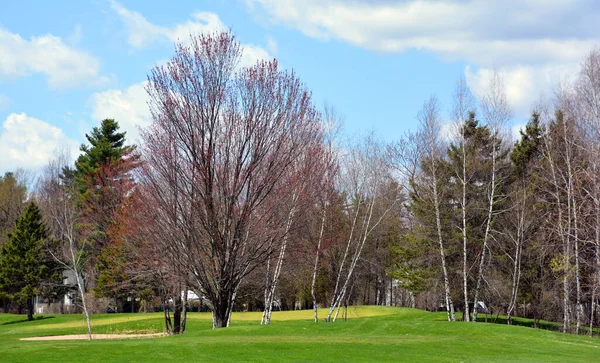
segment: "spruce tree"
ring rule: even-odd
[[[29,321],[33,320],[34,299],[40,292],[42,283],[51,277],[51,271],[49,261],[45,258],[44,245],[48,235],[39,210],[35,203],[31,202],[16,221],[15,227],[8,237],[8,241],[2,247],[2,253],[0,259],[0,292],[18,304],[26,303],[27,311],[27,317]]]

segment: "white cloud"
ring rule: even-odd
[[[129,10],[116,1],[111,1],[111,7],[122,19],[128,30],[128,41],[130,45],[136,48],[143,48],[155,42],[162,41],[176,42],[180,41],[184,42],[188,41],[191,34],[195,34],[208,33],[216,31],[225,31],[228,29],[216,13],[208,12],[196,12],[191,15],[191,19],[183,23],[170,27],[156,25],[147,20],[144,16],[137,12]],[[243,54],[239,64],[242,66],[250,66],[256,63],[257,60],[269,60],[273,58],[268,51],[261,47],[253,44],[242,44],[243,50]],[[268,46],[272,47],[275,43],[268,40]]]
[[[0,110],[2,110],[6,108],[10,105],[10,99],[6,96],[2,94],[0,94]]]
[[[469,84],[476,91],[481,82],[492,69],[496,69],[505,76],[510,103],[522,117],[529,110],[531,98],[536,99],[542,89],[547,89],[567,73],[576,69],[582,59],[592,48],[600,43],[596,25],[599,8],[597,4],[585,0],[555,1],[526,0],[520,1],[429,0],[384,1],[357,0],[353,1],[332,0],[245,0],[252,12],[268,22],[280,24],[297,29],[308,36],[323,40],[337,39],[366,49],[383,52],[400,52],[410,49],[430,52],[445,60],[454,61],[465,61],[478,71],[465,70]]]
[[[468,65],[465,69],[465,77],[469,86],[475,95],[481,96],[485,90],[494,72],[497,71],[503,80],[506,88],[507,100],[517,115],[524,117],[528,117],[536,103],[542,96],[551,96],[546,92],[551,92],[554,87],[561,82],[576,75],[579,67],[579,63],[574,62],[562,64],[558,63],[552,64],[507,66],[500,68],[480,68],[474,71]]]
[[[14,79],[34,73],[42,73],[48,76],[48,86],[54,89],[75,87],[84,84],[96,85],[106,83],[109,79],[100,75],[100,63],[96,58],[87,53],[75,49],[64,44],[61,38],[49,34],[40,36],[35,36],[28,40],[23,39],[19,34],[12,33],[0,27],[0,75],[0,79]]]
[[[254,65],[259,60],[271,60],[273,57],[262,47],[251,44],[244,44],[243,46],[242,55],[240,61],[239,66],[244,67],[250,67]]]
[[[59,147],[67,147],[75,156],[78,148],[78,143],[67,137],[61,129],[46,122],[22,113],[18,114],[12,113],[3,121],[0,133],[0,158],[1,162],[0,169],[3,172],[18,168],[35,169],[42,167],[47,163]]]
[[[128,38],[129,44],[137,48],[142,48],[156,41],[167,39],[172,42],[181,40],[186,41],[191,33],[200,33],[227,29],[216,14],[208,12],[197,12],[191,15],[192,19],[184,23],[175,26],[171,28],[156,25],[148,21],[144,16],[137,12],[127,9],[115,1],[111,1],[111,8],[120,15],[128,30]]]
[[[96,93],[91,96],[92,110],[92,117],[98,122],[103,119],[110,118],[115,119],[119,124],[122,130],[127,132],[126,136],[130,143],[137,143],[139,136],[139,127],[145,127],[151,124],[151,117],[147,103],[148,96],[144,88],[147,82],[146,81],[133,85],[124,90],[114,89]]]

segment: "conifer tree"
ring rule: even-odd
[[[0,292],[19,304],[25,303],[27,308],[27,317],[29,321],[33,320],[34,299],[40,292],[42,283],[51,277],[51,270],[49,261],[45,258],[44,245],[47,238],[47,232],[41,216],[40,211],[35,203],[31,202],[17,220],[13,231],[9,234],[7,243],[2,248],[2,255],[0,259]]]

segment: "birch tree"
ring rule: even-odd
[[[590,208],[591,222],[593,232],[592,243],[594,247],[593,271],[594,269],[591,297],[589,335],[592,336],[594,319],[597,309],[597,303],[598,289],[600,285],[600,164],[600,50],[596,49],[590,52],[583,62],[576,85],[578,108],[587,133],[585,143],[588,151],[584,153],[587,167],[585,172],[590,183],[588,187],[584,188],[585,194],[592,202],[592,207]]]
[[[460,154],[459,168],[453,172],[461,185],[461,200],[460,204],[461,214],[461,225],[459,228],[462,234],[463,242],[463,264],[462,268],[463,280],[463,284],[464,310],[463,314],[464,320],[468,322],[470,318],[469,307],[468,280],[468,239],[467,216],[467,187],[471,182],[473,175],[470,164],[467,158],[467,129],[465,122],[474,111],[474,99],[468,88],[464,79],[460,79],[456,85],[454,97],[454,105],[452,115],[458,135]]]
[[[485,271],[485,259],[489,246],[489,242],[491,237],[493,218],[499,211],[495,207],[501,195],[498,194],[498,187],[503,181],[500,176],[500,169],[502,165],[498,160],[507,153],[499,141],[505,126],[512,116],[512,112],[508,104],[505,88],[502,79],[498,73],[494,71],[487,90],[481,98],[481,104],[482,114],[487,127],[490,131],[492,139],[491,164],[491,168],[489,180],[487,184],[487,215],[482,247],[479,258],[479,263],[474,294],[473,321],[477,321],[479,295]]]
[[[349,295],[353,275],[366,243],[373,231],[381,222],[386,215],[396,204],[399,198],[398,190],[391,198],[384,200],[380,197],[381,190],[386,183],[391,183],[391,176],[387,172],[383,149],[373,138],[369,137],[365,139],[363,144],[359,144],[351,148],[344,161],[341,172],[342,184],[348,199],[347,214],[351,219],[349,232],[345,248],[336,277],[336,279],[328,314],[324,321],[330,321],[333,314],[333,322],[337,319],[341,306]]]
[[[418,143],[419,157],[419,169],[410,182],[412,187],[411,196],[411,211],[416,217],[425,232],[425,238],[430,239],[437,245],[437,252],[440,263],[444,295],[444,301],[448,321],[455,321],[455,312],[452,297],[448,264],[447,260],[448,224],[447,216],[449,205],[447,198],[447,175],[444,171],[445,153],[446,148],[440,134],[441,127],[440,122],[440,108],[437,98],[432,96],[423,106],[417,117],[420,125],[419,138],[414,141]]]
[[[81,305],[86,323],[88,340],[92,340],[92,328],[86,300],[86,290],[83,278],[87,259],[85,250],[87,239],[82,238],[78,230],[81,214],[76,202],[77,192],[75,185],[65,178],[63,172],[69,168],[71,164],[67,150],[59,150],[58,155],[47,164],[38,183],[38,199],[42,210],[47,219],[50,230],[58,242],[57,249],[49,251],[53,258],[58,263],[75,278],[77,288],[81,301]]]

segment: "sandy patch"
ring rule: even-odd
[[[137,338],[145,338],[166,336],[165,333],[147,333],[143,334],[92,334],[92,340],[120,339]],[[22,338],[19,340],[32,341],[42,341],[65,340],[88,340],[88,334],[75,334],[73,335],[64,335],[50,336],[32,337]]]

